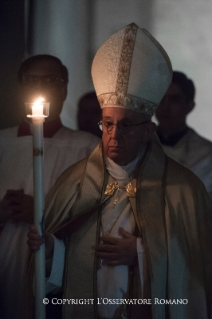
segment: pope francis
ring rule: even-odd
[[[103,132],[102,141],[89,157],[68,168],[61,176],[49,194],[46,204],[46,226],[47,264],[50,265],[47,289],[59,286],[63,287],[63,319],[87,319],[135,318],[152,319],[203,319],[212,318],[212,256],[211,252],[212,236],[212,207],[210,199],[201,181],[190,171],[166,156],[155,133],[155,125],[150,119],[169,86],[172,78],[172,68],[168,55],[158,42],[145,30],[132,23],[110,37],[99,49],[94,59],[92,67],[92,77],[98,99],[102,109],[102,119],[99,125]],[[43,241],[32,226],[28,234],[29,238],[28,243],[31,250],[35,252]]]

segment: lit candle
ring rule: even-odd
[[[34,119],[35,121],[43,119],[42,120],[43,123],[44,121],[44,120],[49,114],[49,105],[50,103],[45,101],[45,99],[41,97],[40,97],[33,103],[25,103],[26,107],[27,117],[32,119],[32,123]]]
[[[43,117],[43,102],[45,101],[41,96],[32,106],[32,117]]]
[[[44,110],[48,109],[49,104],[41,97],[32,104],[27,102],[26,104],[28,111],[27,117],[30,117],[32,120],[33,136],[33,175],[34,197],[34,224],[37,230],[39,235],[43,236],[43,220],[44,200],[43,165],[43,123],[47,115],[44,115]],[[45,246],[44,244],[40,246],[40,250],[35,253],[35,319],[46,319],[45,306],[43,303],[43,299],[45,298]]]

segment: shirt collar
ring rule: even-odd
[[[162,145],[170,146],[174,146],[188,131],[188,127],[187,125],[184,129],[179,132],[175,133],[170,136],[166,136],[161,133],[159,129],[157,129],[157,134]]]
[[[62,122],[61,122],[60,118],[58,118],[48,122],[44,122],[43,129],[45,139],[46,138],[52,138],[56,133],[62,126]],[[24,121],[22,121],[18,128],[18,137],[29,136],[27,135],[32,135],[31,124],[28,123]]]

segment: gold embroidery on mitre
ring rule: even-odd
[[[158,105],[150,101],[127,94],[125,95],[121,93],[115,92],[111,93],[106,93],[102,94],[97,97],[101,108],[108,107],[119,107],[131,110],[139,113],[143,113],[148,115],[153,116],[156,109]]]
[[[120,59],[116,87],[116,92],[122,93],[126,94],[128,89],[129,77],[133,54],[136,37],[136,35],[138,27],[135,23],[132,23],[125,28],[125,33],[123,41]]]
[[[131,182],[130,182],[123,188],[126,190],[128,198],[129,197],[135,197],[136,192],[136,188],[134,187],[133,186]]]

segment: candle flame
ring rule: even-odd
[[[42,97],[40,97],[34,102],[34,106],[39,105],[46,100]]]
[[[32,107],[32,116],[35,117],[43,117],[43,103],[45,100],[44,98],[40,97],[34,102],[34,103]]]
[[[27,117],[30,118],[44,118],[48,117],[49,113],[49,104],[51,103],[44,101],[46,100],[42,97],[40,96],[32,103],[28,103],[26,102]]]

